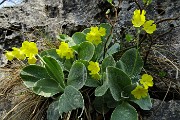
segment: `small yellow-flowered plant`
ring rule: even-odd
[[[131,92],[132,96],[133,94],[135,98],[140,99],[146,97],[148,94],[148,89],[146,89],[143,87],[139,85],[137,85],[137,87],[132,91]]]
[[[12,51],[6,51],[5,55],[8,60],[10,61],[14,59],[14,54],[13,56]]]
[[[56,50],[57,54],[62,58],[65,57],[67,59],[73,58],[74,56],[73,52],[74,52],[72,48],[69,47],[68,43],[62,42],[61,43],[58,50],[57,48]]]
[[[134,13],[132,21],[134,27],[141,27],[145,22],[146,21],[145,18],[146,11],[145,10],[139,11],[141,10],[135,10]]]
[[[14,54],[13,56],[12,51],[6,51],[5,55],[8,60],[10,61],[14,59]]]
[[[141,80],[140,78],[140,83],[143,85],[145,89],[148,89],[148,87],[152,87],[153,85],[153,77],[152,76],[147,74],[143,74]]]
[[[147,74],[143,74],[140,80],[140,83],[144,86],[142,86],[138,84],[136,88],[130,93],[133,94],[135,98],[139,99],[143,98],[147,96],[148,88],[148,87],[152,87],[153,85],[153,77],[152,76]]]
[[[92,27],[91,26],[90,31],[91,32],[87,33],[86,38],[86,40],[96,45],[97,45],[102,42],[101,37],[106,35],[106,29],[102,27],[98,28],[99,27]]]
[[[92,73],[90,74],[95,74],[99,72],[100,70],[99,63],[97,62],[90,61],[89,63],[88,70]]]
[[[156,29],[156,25],[155,25],[153,20],[148,20],[150,21],[146,21],[143,26],[143,28],[147,33],[152,34]]]
[[[22,52],[27,56],[25,57],[31,57],[31,59],[34,55],[38,54],[38,49],[36,43],[32,42],[25,41],[22,43],[22,47],[20,48]]]
[[[13,49],[12,47],[13,51],[7,51],[6,54],[5,53],[7,59],[11,61],[12,60],[15,58],[20,59],[18,60],[23,60],[27,57],[28,58],[28,62],[29,64],[33,64],[37,62],[36,61],[35,55],[38,54],[38,50],[37,45],[33,42],[24,41],[22,44],[22,47],[20,48],[13,47]]]
[[[100,76],[98,72],[100,71],[99,63],[97,62],[90,61],[88,67],[89,72],[90,70],[90,75],[93,77],[91,78],[98,79],[99,81],[100,77]]]
[[[16,58],[20,60],[24,60],[25,58],[25,54],[18,48],[14,47],[11,49],[13,49],[12,53]]]
[[[153,20],[146,21],[146,16],[145,18],[146,11],[144,10],[141,11],[136,9],[134,12],[133,18],[132,19],[132,23],[134,27],[139,27],[143,26],[143,30],[145,30],[148,34],[152,34],[156,29],[156,25],[155,25]]]
[[[38,49],[36,43],[32,42],[25,41],[22,43],[22,47],[20,49],[26,56],[28,58],[28,62],[29,64],[33,64],[36,63],[37,59],[36,60],[35,55],[39,54],[38,53]]]

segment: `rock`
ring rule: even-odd
[[[179,85],[178,81],[180,80],[180,74],[178,74],[180,69],[179,62],[180,64],[180,39],[180,35],[179,33],[180,29],[179,25],[180,21],[180,9],[179,4],[180,6],[180,1],[178,0],[164,0],[160,1],[156,0],[153,0],[152,4],[151,4],[147,7],[146,14],[147,19],[153,19],[155,22],[164,21],[157,24],[157,31],[156,31],[151,35],[153,42],[153,46],[148,57],[145,67],[146,70],[154,76],[154,81],[157,82],[163,82],[168,85],[171,80],[173,82],[171,88],[173,88],[178,89]],[[131,22],[133,11],[139,7],[133,2],[124,0],[121,4],[120,7],[121,9],[118,14],[119,14],[118,20],[116,24],[115,25],[115,31],[114,29],[115,37],[116,41],[123,43],[126,43],[125,36],[125,34],[130,33],[134,33],[135,29],[132,28],[132,24]],[[143,46],[145,50],[145,54],[148,50],[150,42],[150,38],[146,38],[144,43],[141,45]],[[160,77],[160,72],[164,72],[167,74],[163,77]],[[128,47],[129,43],[128,44],[124,44],[124,49]],[[157,88],[158,86],[161,90],[161,86],[158,85]],[[143,6],[140,2],[140,6],[142,7]],[[175,19],[173,20],[170,19]]]
[[[94,0],[91,1],[87,0],[80,1],[76,0],[72,1],[64,0],[52,0],[54,1],[46,0],[45,1],[39,0],[30,0],[32,1],[27,1],[17,6],[11,7],[2,8],[0,11],[0,46],[1,46],[0,50],[0,54],[1,54],[6,50],[10,50],[14,46],[16,47],[21,46],[22,41],[26,40],[27,39],[31,41],[39,41],[43,39],[43,38],[47,38],[53,40],[55,40],[58,33],[65,33],[71,35],[75,32],[77,31],[81,31],[83,29],[87,26],[100,23],[98,21],[93,18],[101,11],[101,10],[98,5],[98,4],[102,2],[102,0],[98,1]],[[3,66],[4,66],[6,62],[0,62],[2,67]]]
[[[153,99],[153,106],[152,110],[144,112],[141,113],[143,113],[142,115],[142,117],[143,115],[142,120],[179,120],[180,118],[180,100],[176,100],[166,101],[162,102],[162,101],[157,99]]]

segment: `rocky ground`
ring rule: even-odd
[[[84,28],[104,22],[108,22],[105,16],[106,9],[112,9],[109,16],[112,21],[116,18],[114,10],[112,6],[103,0],[52,0],[26,0],[26,2],[19,5],[0,9],[0,79],[0,85],[3,90],[3,80],[9,81],[13,80],[7,78],[12,72],[9,68],[5,69],[7,66],[7,61],[3,54],[5,50],[9,50],[13,46],[20,46],[22,42],[27,39],[39,42],[39,47],[42,40],[46,39],[54,42],[58,33],[65,33],[71,36],[74,32],[83,30]],[[142,120],[180,120],[180,104],[179,83],[180,79],[178,74],[180,66],[180,33],[179,35],[180,27],[180,0],[153,0],[153,3],[147,7],[147,14],[149,14],[148,19],[154,19],[158,24],[158,29],[153,36],[153,46],[147,58],[146,67],[147,71],[155,75],[155,86],[151,89],[150,93],[153,100],[153,107],[151,111],[142,111]],[[131,26],[131,19],[133,11],[138,7],[136,3],[131,0],[123,0],[119,5],[119,0],[114,0],[114,3],[117,8],[118,17],[114,25],[114,40],[124,41],[124,35]],[[8,111],[12,109],[13,99],[3,99],[3,95],[0,94],[0,116]],[[165,76],[160,76],[159,73],[165,73]],[[147,49],[145,49],[145,54],[147,53]]]

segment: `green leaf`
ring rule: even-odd
[[[139,100],[135,99],[137,100],[130,100],[133,102],[139,105],[141,109],[146,110],[150,110],[152,107],[151,99],[149,95],[148,96]]]
[[[78,56],[79,60],[85,60],[90,61],[94,54],[94,52],[95,48],[93,44],[89,42],[84,42],[80,44],[78,51]]]
[[[63,70],[64,70],[64,67],[62,63],[64,62],[64,59],[59,57],[59,56],[56,51],[56,49],[47,49],[49,50],[42,51],[40,54],[41,57],[45,57],[44,56],[55,58],[53,59],[57,60],[58,64],[59,63]]]
[[[62,115],[63,112],[68,113],[66,112],[71,111],[78,108],[83,108],[84,106],[84,102],[83,97],[79,91],[75,88],[72,86],[67,86],[64,91],[64,93],[60,96],[59,101],[59,107],[58,105],[59,109],[59,113]]]
[[[102,75],[101,83],[102,81],[103,85],[99,86],[97,86],[97,88],[95,90],[95,96],[103,96],[107,91],[109,87],[106,73],[105,71]]]
[[[98,60],[102,61],[103,60],[102,57],[103,59],[104,47],[107,49],[112,40],[112,36],[111,31],[112,26],[110,24],[106,23],[102,23],[102,25],[101,23],[99,27],[102,27],[106,29],[106,35],[100,38],[102,38],[102,43],[98,44],[96,47],[94,57],[93,55],[93,60],[96,60],[94,61]]]
[[[122,104],[116,107],[111,116],[111,120],[138,120],[138,116],[137,112],[134,107],[133,108],[130,104],[126,103],[122,103]]]
[[[50,97],[60,92],[62,92],[62,89],[60,88],[58,83],[53,79],[40,79],[40,80],[36,82],[33,88],[33,92],[39,95],[46,97]]]
[[[141,76],[139,75],[131,77],[131,79],[132,83],[136,83],[140,80]]]
[[[89,28],[87,28],[83,30],[82,33],[86,34],[85,35],[90,32],[91,29]]]
[[[73,38],[72,40],[68,42],[69,47],[73,48],[75,51],[78,47],[78,45],[76,45],[74,41],[73,42]]]
[[[102,23],[101,22],[100,27],[102,27],[106,29],[106,33],[105,38],[109,36],[111,32],[112,26],[108,23]]]
[[[87,60],[76,60],[76,62],[79,62],[84,64],[86,68],[88,67],[89,63]]]
[[[98,44],[95,48],[94,55],[92,59],[94,61],[96,61],[100,59],[101,62],[103,59],[103,51],[104,53],[103,47],[104,47],[102,43]]]
[[[47,72],[45,68],[40,66],[34,65],[29,65],[24,68],[22,70],[20,74],[20,76],[22,79],[24,83],[28,88],[32,88],[37,81],[41,79],[46,78],[46,79],[50,78],[50,77]]]
[[[114,108],[118,106],[120,102],[115,100],[112,96],[112,95],[109,89],[108,89],[106,93],[103,95],[106,102],[108,108]]]
[[[107,113],[109,110],[108,106],[107,108],[106,99],[105,101],[104,96],[100,96],[102,97],[95,97],[95,99],[93,103],[95,110],[101,114],[103,114],[103,115]]]
[[[143,61],[138,52],[135,48],[133,48],[128,50],[122,55],[122,56],[120,60],[121,60],[124,65],[123,65],[125,69],[126,74],[130,76],[130,77],[137,76],[139,73],[140,75],[141,70],[143,66]]]
[[[58,40],[66,42],[64,41],[72,41],[72,38],[65,34],[61,34],[58,36],[56,36]]]
[[[120,50],[120,46],[119,43],[116,43],[114,44],[106,51],[105,58],[112,55]],[[101,53],[100,51],[101,55],[100,61],[102,61],[103,57],[102,52]],[[102,51],[102,50],[101,49],[101,51]]]
[[[106,72],[106,68],[109,66],[115,66],[116,64],[116,63],[113,57],[112,56],[108,56],[110,57],[107,57],[103,60],[102,65],[102,72]]]
[[[99,81],[99,80],[94,79],[89,75],[87,75],[87,79],[85,83],[85,86],[92,87],[97,87],[101,85]]]
[[[112,41],[112,36],[113,38],[112,30],[111,32],[112,26],[110,24],[106,23],[102,23],[101,25],[100,23],[100,27],[102,27],[106,29],[106,35],[102,37],[102,46],[108,48],[109,45]],[[106,42],[106,46],[105,44]],[[108,40],[108,41],[107,42],[107,40]]]
[[[58,62],[58,61],[51,57],[44,56],[43,59],[45,63],[45,67],[48,73],[60,86],[60,87],[65,88],[64,78],[64,74],[62,68]]]
[[[110,47],[107,51],[107,55],[111,55],[119,51],[120,49],[120,47],[119,43],[116,43]]]
[[[112,3],[112,1],[114,0],[107,0],[111,5]]]
[[[126,36],[125,37],[128,42],[132,41],[133,40],[133,36],[130,34],[126,34]]]
[[[40,55],[41,57],[48,56],[60,61],[63,62],[63,59],[60,58],[56,51],[56,49],[50,49],[46,50],[40,53]]]
[[[119,105],[119,102],[115,101],[112,96],[110,91],[109,88],[107,92],[106,90],[106,93],[102,96],[100,96],[96,97],[94,103],[93,101],[94,107],[96,110],[97,111],[102,114],[106,114],[104,113],[108,112],[109,108],[114,108]]]
[[[68,42],[69,47],[75,46],[76,45],[74,41],[72,40],[74,39],[65,34],[59,34],[61,35],[57,36],[57,38],[61,43],[61,41]]]
[[[66,59],[63,65],[64,65],[64,70],[69,71],[70,71],[71,68],[73,63],[73,59]]]
[[[164,77],[168,74],[164,71],[159,71],[158,75],[160,76],[158,77]]]
[[[103,85],[96,88],[95,91],[95,96],[101,96],[105,94],[109,87],[108,85],[108,81],[106,80],[103,84]]]
[[[143,3],[147,5],[151,4],[152,2],[152,0],[143,0]]]
[[[135,99],[133,95],[131,94],[131,90],[132,91],[136,88],[137,84],[138,83],[134,83],[134,84],[129,85],[123,88],[123,96],[128,98],[132,100]]]
[[[117,68],[113,67],[108,67],[106,70],[108,82],[109,84],[110,90],[114,99],[118,101],[121,100],[121,93],[123,92],[123,88],[131,84],[131,81],[129,77],[121,70]]]
[[[81,32],[77,32],[73,34],[72,38],[75,43],[75,44],[79,44],[86,41],[86,35],[83,33]]]
[[[87,71],[85,65],[79,62],[75,62],[71,68],[68,76],[67,83],[67,84],[72,86],[76,88],[77,89],[81,89],[85,84],[85,82],[87,78]]]
[[[116,63],[116,67],[120,69],[124,72],[126,72],[126,67],[124,63],[120,60]]]
[[[69,44],[69,46],[76,52],[74,53],[78,52],[79,44],[75,45],[70,46]]]
[[[59,113],[59,109],[58,104],[59,106],[59,101],[55,101],[51,103],[48,108],[47,113],[47,120],[59,120],[60,114]]]

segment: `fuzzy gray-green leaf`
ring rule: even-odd
[[[77,89],[81,89],[84,85],[87,78],[87,72],[86,68],[84,64],[79,62],[77,62],[73,64],[71,68],[68,76],[67,83],[69,85],[71,85]]]

